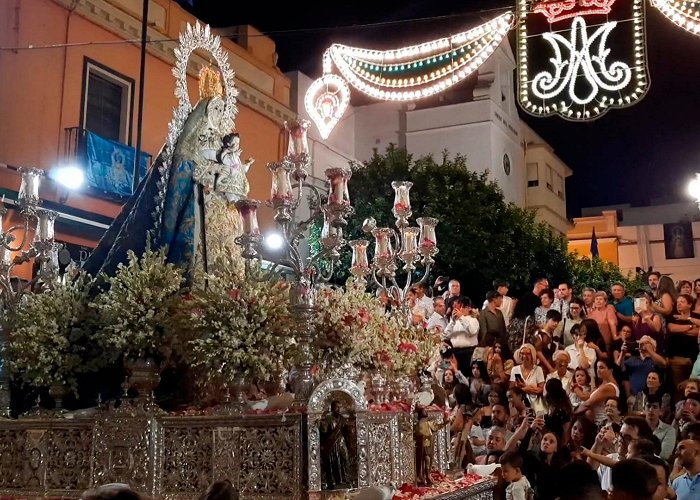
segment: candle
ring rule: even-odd
[[[57,217],[57,212],[50,210],[45,210],[41,209],[36,211],[37,221],[35,236],[35,241],[53,241],[54,237],[54,224]]]
[[[254,200],[241,199],[234,203],[239,213],[241,220],[242,233],[246,236],[259,236],[260,234],[257,217],[257,210],[260,203]]]
[[[340,168],[329,168],[325,172],[329,182],[329,186],[328,205],[350,205],[348,187],[348,181],[351,176],[351,172],[346,169]]]
[[[369,271],[369,266],[367,254],[368,241],[363,239],[350,241],[349,244],[352,249],[352,257],[350,270],[353,275],[358,276],[365,276]]]
[[[11,265],[12,263],[13,258],[12,253],[4,244],[0,243],[0,263],[1,263],[7,266]]]
[[[420,227],[420,245],[421,249],[426,249],[426,250],[435,248],[437,245],[435,228],[438,222],[437,219],[430,217],[424,217],[416,219]]]
[[[417,241],[419,234],[419,228],[415,227],[405,227],[401,229],[402,242],[402,246],[401,248],[402,254],[407,256],[415,254],[417,249]]]
[[[287,163],[269,163],[268,168],[272,174],[272,178],[271,199],[274,201],[292,201],[294,197],[290,175],[292,166]]]
[[[289,135],[289,139],[287,155],[292,158],[297,158],[302,155],[309,155],[309,149],[307,137],[307,133],[310,123],[308,120],[301,119],[299,120],[293,120],[285,123],[285,127]]]
[[[395,217],[406,216],[410,216],[411,207],[410,200],[410,190],[413,184],[412,182],[406,181],[395,181],[391,183],[395,191],[395,194],[393,210]]]
[[[18,200],[21,205],[36,205],[39,201],[39,190],[41,179],[44,174],[43,170],[31,168],[20,168],[19,170],[22,175],[20,189],[18,195]]]
[[[372,233],[375,238],[375,251],[374,256],[375,260],[380,259],[392,259],[394,254],[391,241],[392,230],[388,228],[377,228],[372,231]]]
[[[321,239],[334,238],[338,235],[338,228],[330,224],[328,219],[324,212],[324,220],[322,229],[321,234]]]

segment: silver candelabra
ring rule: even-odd
[[[348,181],[351,176],[350,169],[332,168],[325,170],[328,184],[327,201],[323,202],[323,195],[316,187],[306,181],[311,163],[307,137],[309,122],[305,120],[295,120],[284,124],[289,137],[288,151],[282,162],[267,164],[272,176],[271,200],[267,203],[275,210],[274,218],[281,230],[284,245],[278,257],[273,257],[273,270],[279,266],[286,266],[292,269],[295,278],[290,289],[290,311],[295,324],[295,339],[299,346],[299,358],[297,364],[297,377],[294,389],[296,405],[305,405],[313,390],[312,366],[313,360],[311,346],[313,339],[313,323],[316,310],[315,298],[317,285],[328,282],[332,277],[336,263],[340,256],[339,251],[346,243],[343,237],[343,227],[347,225],[347,218],[352,212],[348,192]],[[262,260],[262,240],[257,219],[257,210],[260,205],[259,201],[245,199],[235,202],[241,218],[242,235],[235,240],[242,248],[242,256],[249,260]],[[302,257],[298,247],[309,225],[322,214],[324,222],[320,240],[321,249],[308,257]],[[297,220],[297,211],[306,192],[312,197],[309,203],[311,214],[307,220]]]
[[[0,202],[0,305],[3,316],[8,310],[18,304],[23,294],[31,290],[34,285],[40,282],[45,286],[51,288],[58,277],[58,252],[62,246],[54,242],[54,225],[58,212],[40,208],[41,202],[39,191],[41,181],[45,174],[43,170],[31,168],[20,168],[21,182],[17,203],[23,220],[20,224],[14,225],[4,231],[4,217],[7,213],[4,203]],[[4,362],[0,362],[0,416],[9,417],[10,407],[9,376]],[[18,279],[13,285],[13,274],[16,267],[34,259],[40,266],[34,278],[24,283]],[[7,339],[3,321],[0,327],[0,343],[5,346]],[[33,239],[27,248],[27,242],[33,232]]]
[[[362,239],[348,242],[353,251],[350,271],[356,278],[365,279],[369,276],[372,282],[387,293],[389,297],[398,300],[404,313],[409,314],[406,298],[411,287],[426,281],[438,250],[435,230],[438,220],[431,217],[417,218],[418,227],[411,227],[409,220],[412,215],[410,199],[410,190],[413,184],[407,181],[393,181],[392,186],[395,193],[392,212],[396,220],[396,229],[388,227],[378,227],[375,219],[370,217],[363,222],[363,231],[375,238],[373,261],[369,263],[367,253],[369,241]],[[402,269],[406,274],[406,280],[403,286],[398,285],[397,277],[398,265],[397,260],[403,264]],[[423,277],[417,280],[417,264],[423,266]]]

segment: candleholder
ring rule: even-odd
[[[411,226],[409,220],[412,215],[410,196],[410,189],[413,184],[407,181],[395,181],[391,184],[395,194],[392,213],[396,219],[396,229],[385,227],[377,227],[376,220],[370,217],[363,222],[362,228],[365,233],[373,235],[375,242],[373,259],[368,273],[359,267],[352,274],[363,279],[369,275],[373,283],[392,297],[397,297],[408,321],[410,321],[410,312],[406,302],[406,296],[411,287],[426,281],[434,262],[434,256],[438,253],[437,240],[435,230],[438,220],[431,217],[422,217],[417,219],[418,227]],[[399,285],[396,275],[400,264],[407,277],[403,286]],[[422,277],[419,278],[418,265],[422,266]],[[358,245],[358,240],[353,240],[350,245]]]
[[[58,253],[62,246],[54,242],[54,225],[58,215],[55,211],[39,208],[41,201],[39,194],[41,182],[45,174],[43,170],[31,168],[20,168],[21,180],[17,203],[23,222],[4,230],[4,219],[7,213],[4,201],[0,202],[0,302],[2,308],[11,309],[18,305],[22,296],[30,291],[38,283],[47,288],[55,287],[59,274]],[[8,418],[10,413],[9,374],[7,373],[5,363],[0,363],[0,416]],[[13,280],[15,267],[34,260],[38,263],[39,271],[30,281]],[[3,350],[7,340],[7,333],[0,322],[0,342]],[[33,232],[33,241],[29,241]]]
[[[290,313],[295,324],[294,336],[300,350],[296,365],[297,377],[294,385],[295,405],[302,406],[306,404],[314,386],[311,370],[313,363],[311,347],[313,339],[313,323],[316,312],[316,292],[318,287],[330,280],[340,256],[339,251],[346,243],[343,237],[343,227],[347,225],[347,218],[353,211],[349,198],[347,184],[352,174],[348,169],[332,168],[326,170],[328,192],[323,194],[314,185],[306,181],[311,162],[306,134],[310,123],[305,120],[295,120],[284,125],[290,139],[287,154],[281,162],[268,164],[272,177],[271,198],[267,204],[274,209],[274,219],[279,227],[283,242],[282,248],[271,259],[274,265],[267,276],[272,276],[278,267],[286,266],[292,270],[294,278],[290,291]],[[242,235],[235,240],[242,248],[242,256],[250,261],[262,259],[262,240],[258,227],[256,214],[259,202],[252,200],[241,200],[235,203],[241,218]],[[311,223],[322,216],[321,249],[307,258],[302,257],[298,247]],[[301,201],[309,198],[310,218],[298,221],[297,215]],[[326,203],[322,201],[327,193]]]

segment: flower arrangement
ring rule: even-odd
[[[319,313],[317,324],[316,348],[318,360],[327,365],[350,363],[362,369],[379,370],[396,375],[415,376],[419,368],[427,365],[431,355],[439,343],[438,339],[423,329],[410,326],[401,314],[387,315],[382,304],[371,294],[366,292],[365,283],[352,278],[347,281],[345,288],[327,289],[321,292],[318,297]]]
[[[2,355],[10,372],[19,376],[25,384],[40,387],[47,387],[55,384],[67,387],[77,394],[77,374],[99,369],[98,358],[90,355],[90,343],[88,295],[91,282],[88,276],[83,274],[76,274],[74,278],[56,283],[54,287],[42,293],[24,295],[19,304],[7,312],[6,323],[8,338],[3,350]]]
[[[97,297],[92,306],[97,312],[101,327],[95,334],[96,341],[102,347],[108,362],[113,362],[122,354],[127,358],[151,358],[160,363],[170,361],[174,347],[179,344],[177,326],[173,321],[180,299],[180,293],[184,280],[183,271],[173,264],[166,262],[166,248],[154,251],[148,247],[142,256],[138,256],[133,252],[129,251],[127,264],[120,264],[114,277],[105,277],[109,289]]]
[[[350,278],[347,282],[345,288],[325,288],[318,293],[317,298],[318,313],[316,320],[316,331],[314,345],[317,361],[327,368],[348,363],[364,368],[373,368],[375,363],[373,357],[374,349],[381,349],[383,344],[380,340],[381,334],[380,330],[384,315],[384,310],[380,303],[370,294],[366,292],[364,283]],[[360,350],[356,344],[365,342]]]
[[[282,279],[276,283],[236,278],[235,274],[224,274],[208,276],[208,286],[204,289],[194,291],[181,301],[177,317],[184,332],[184,358],[201,373],[200,384],[212,384],[220,388],[234,384],[241,376],[249,382],[268,381],[272,375],[288,368],[292,353],[293,341],[290,335],[291,325],[287,308],[289,287]]]

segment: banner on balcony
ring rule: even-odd
[[[130,196],[133,192],[133,166],[135,161],[136,149],[118,142],[106,139],[96,134],[86,131],[85,145],[86,149],[86,176],[89,186],[102,191],[120,196]],[[151,156],[142,152],[140,162],[140,180],[146,175]]]

